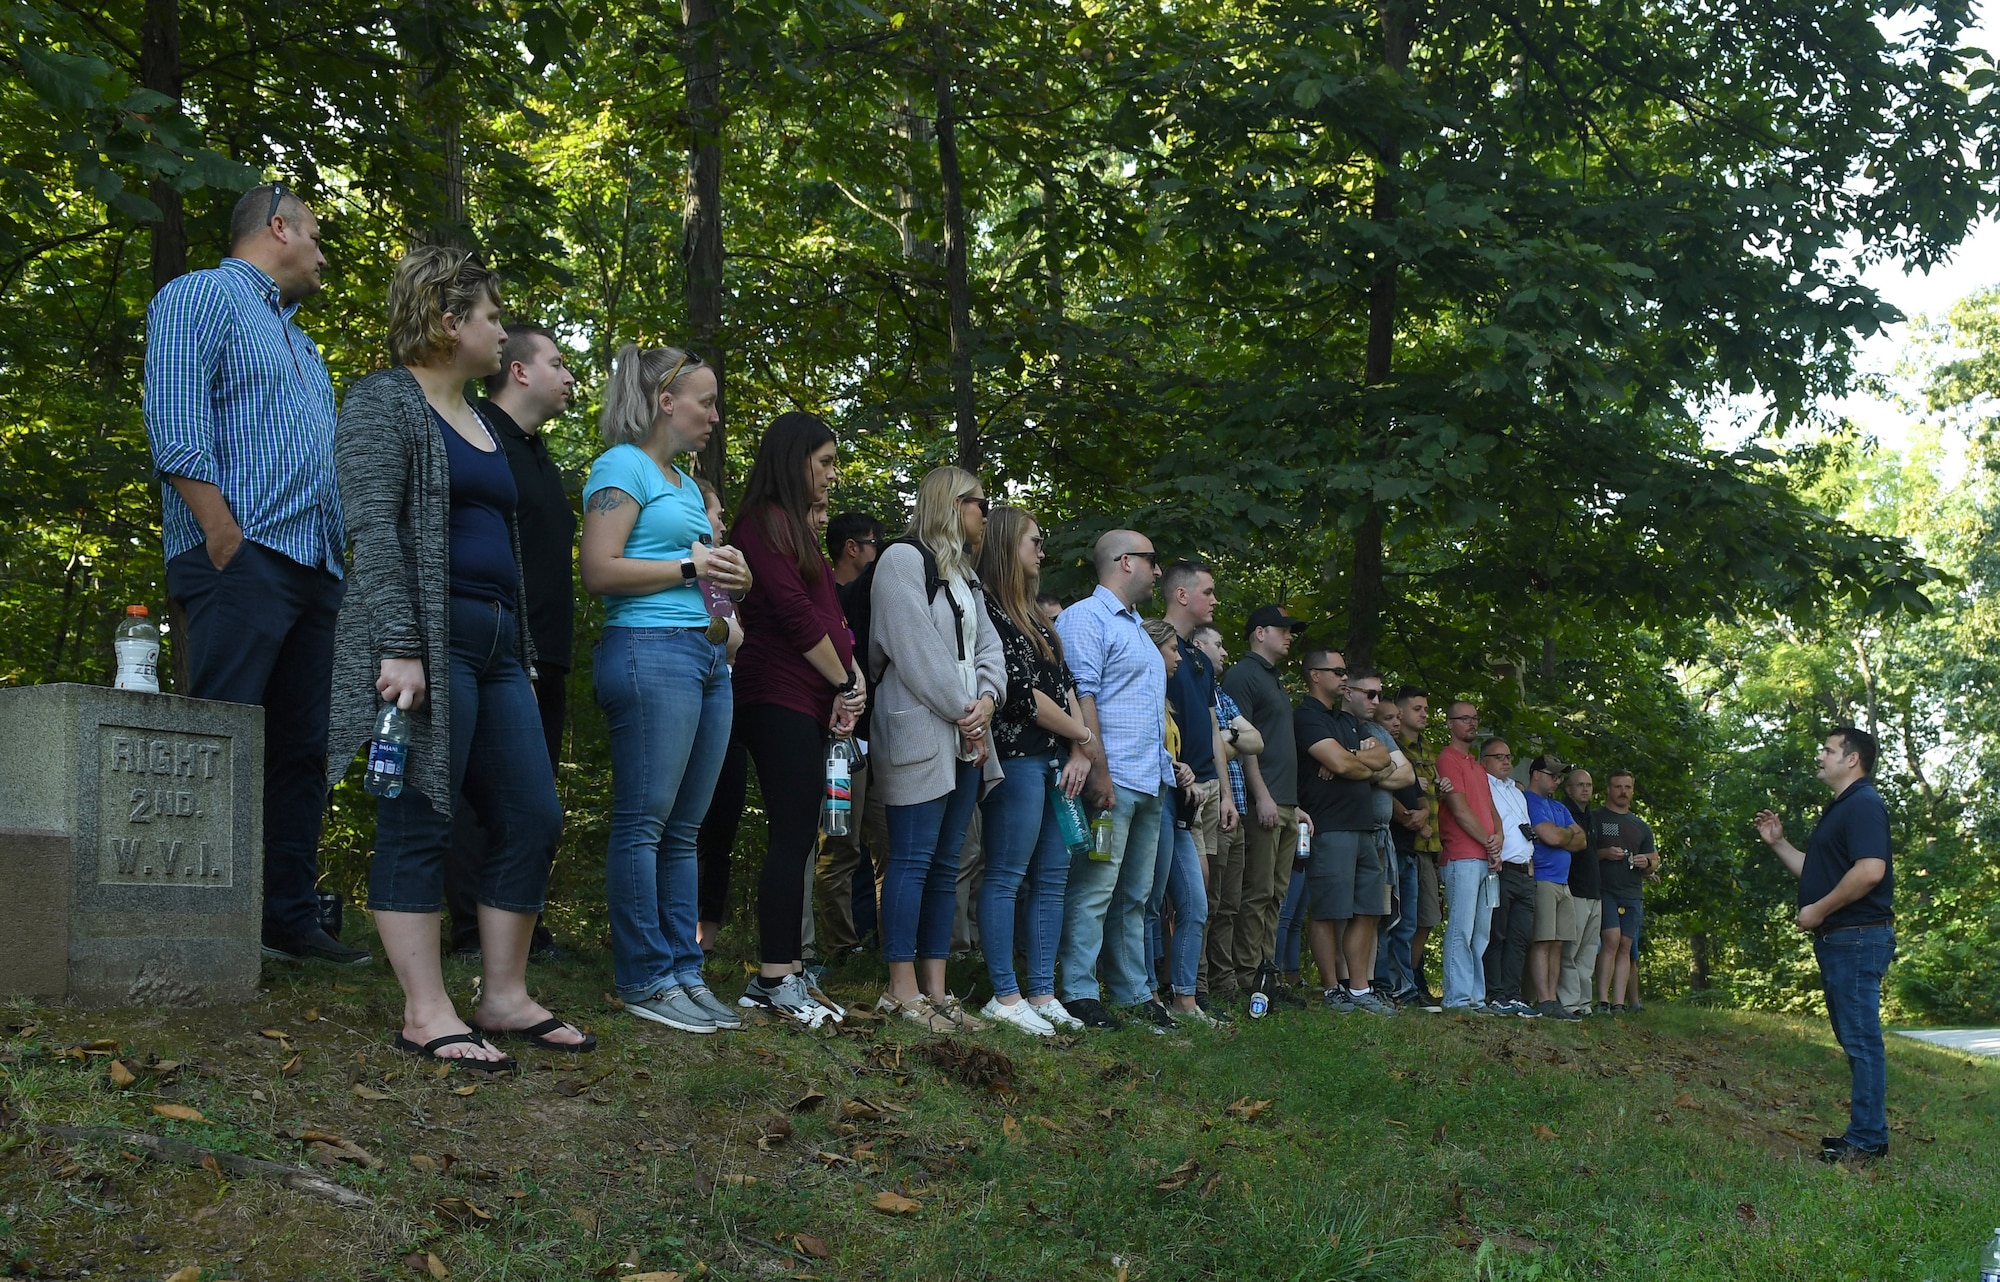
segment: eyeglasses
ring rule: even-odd
[[[1159,557],[1157,551],[1147,551],[1137,551],[1121,554],[1118,559],[1123,559],[1135,556],[1144,558],[1157,569]]]
[[[270,203],[268,207],[265,225],[268,227],[275,219],[278,213],[280,205],[287,193],[287,189],[282,182],[273,182]]]
[[[1330,673],[1336,675],[1345,676],[1348,670],[1344,667],[1311,667],[1306,670],[1316,673]]]
[[[858,546],[867,547],[873,547],[878,546],[878,540],[871,538],[865,538],[854,540]]]
[[[1486,753],[1482,755],[1482,759],[1509,761],[1513,761],[1513,754],[1509,753]]]
[[[1448,716],[1447,720],[1452,722],[1463,721],[1477,722],[1478,719],[1476,714],[1460,714]]]
[[[1044,535],[1031,536],[1030,540],[1035,548],[1039,550],[1043,548],[1045,543]]]
[[[982,496],[961,496],[958,501],[962,504],[968,503],[976,505],[983,515],[990,515],[990,500]]]

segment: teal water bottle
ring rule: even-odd
[[[1090,827],[1078,798],[1067,795],[1061,788],[1059,782],[1060,762],[1051,759],[1051,777],[1048,789],[1048,803],[1052,807],[1066,851],[1073,858],[1090,850],[1092,845]]]

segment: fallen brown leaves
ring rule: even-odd
[[[1269,1111],[1273,1105],[1273,1101],[1269,1099],[1253,1101],[1246,1095],[1226,1107],[1225,1112],[1245,1122],[1252,1122]]]
[[[1155,1184],[1156,1191],[1177,1192],[1187,1187],[1199,1173],[1199,1164],[1197,1159],[1189,1158],[1179,1165],[1164,1179]]]
[[[885,1190],[876,1194],[870,1204],[873,1209],[887,1214],[900,1216],[914,1214],[922,1209],[922,1202],[892,1190]]]
[[[192,1122],[207,1122],[206,1117],[196,1108],[174,1103],[161,1103],[152,1106],[152,1112],[164,1118]]]

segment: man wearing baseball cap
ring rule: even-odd
[[[1297,844],[1297,767],[1292,700],[1278,674],[1291,649],[1294,630],[1305,626],[1276,605],[1265,605],[1251,612],[1246,628],[1247,654],[1227,673],[1222,686],[1264,739],[1261,753],[1241,758],[1252,813],[1246,827],[1242,892],[1230,976],[1219,974],[1211,961],[1211,990],[1225,992],[1230,985],[1277,995],[1277,979],[1270,971],[1281,906]]]

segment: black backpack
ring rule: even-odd
[[[878,561],[871,561],[854,581],[839,589],[837,594],[854,641],[856,654],[867,671],[871,688],[881,680],[883,673],[874,669],[869,660],[869,642],[872,618],[872,587]],[[921,541],[911,538],[899,538],[880,547],[877,557],[898,544],[916,547],[922,560],[927,602],[934,602],[944,584],[935,555]],[[963,609],[954,594],[946,593],[951,606],[961,649],[963,645]],[[855,731],[859,737],[866,738],[868,717],[866,713]]]

